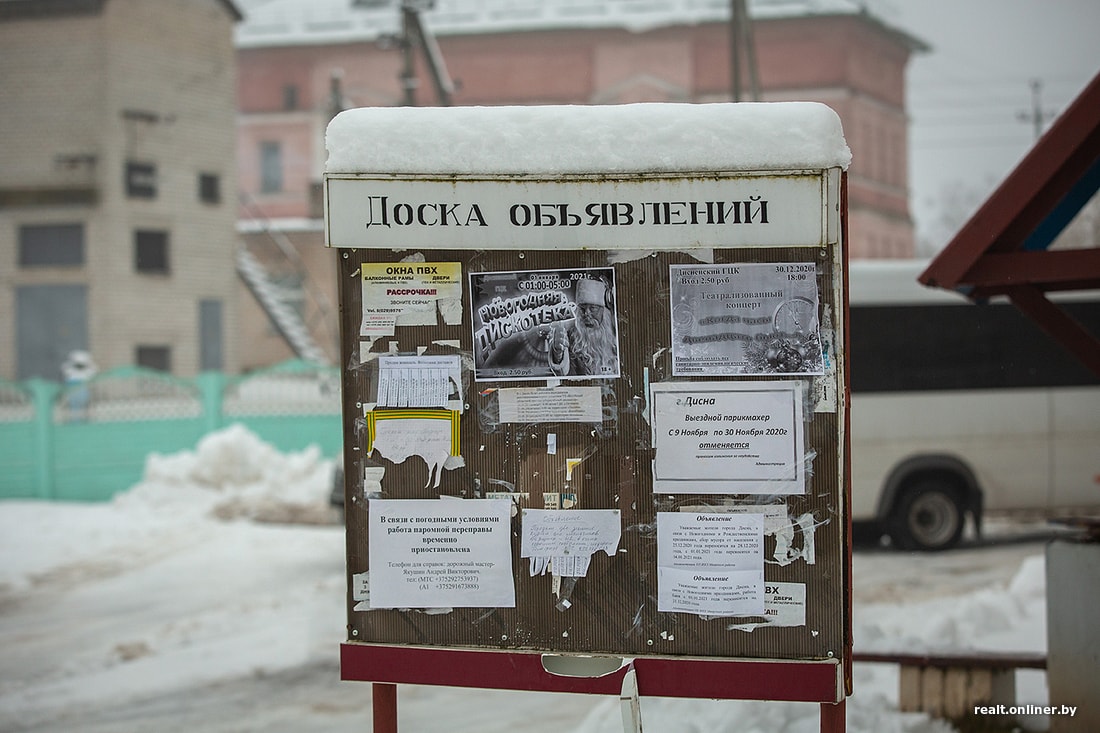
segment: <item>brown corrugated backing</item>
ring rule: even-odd
[[[700,264],[686,253],[661,252],[611,264],[604,250],[499,251],[419,250],[427,262],[461,262],[463,271],[463,324],[396,328],[395,337],[376,340],[372,351],[389,351],[392,340],[403,354],[427,346],[426,354],[472,353],[469,273],[614,266],[620,337],[621,378],[566,383],[602,386],[605,419],[601,429],[571,423],[503,424],[496,422],[495,393],[479,394],[489,387],[533,387],[543,382],[473,383],[469,357],[464,362],[463,377],[467,408],[461,418],[461,450],[465,466],[443,472],[440,490],[424,488],[427,467],[416,455],[400,464],[365,457],[361,403],[373,401],[378,367],[359,353],[362,290],[359,269],[361,262],[397,262],[411,253],[388,250],[339,249],[346,477],[347,564],[349,577],[369,570],[367,508],[361,479],[364,465],[384,465],[383,497],[394,499],[438,498],[438,494],[475,499],[509,486],[532,495],[531,505],[542,509],[542,491],[575,491],[579,509],[621,508],[623,524],[620,551],[613,558],[597,551],[586,576],[577,580],[567,610],[558,610],[549,575],[529,577],[527,560],[519,558],[520,517],[513,519],[512,563],[517,607],[455,609],[443,614],[390,610],[356,611],[348,594],[349,641],[633,656],[674,655],[776,659],[842,658],[846,643],[843,498],[837,412],[807,410],[807,455],[813,454],[805,495],[780,497],[699,495],[653,496],[650,427],[642,415],[647,397],[643,369],[648,366],[650,382],[693,380],[672,376],[670,347],[669,264]],[[750,632],[728,628],[745,620],[657,612],[656,513],[688,505],[713,504],[727,499],[747,504],[784,503],[791,518],[810,512],[816,521],[816,564],[799,559],[785,566],[767,561],[764,582],[798,582],[806,585],[806,625],[798,627],[759,627]],[[794,247],[713,249],[714,263],[811,262],[817,266],[821,308],[832,313],[832,324],[842,323],[839,305],[834,303],[833,251],[827,248]],[[587,456],[565,486],[565,457]],[[557,434],[557,454],[547,454],[547,432]],[[770,561],[775,539],[765,540],[765,559]],[[839,334],[833,333],[836,353],[844,354]],[[459,350],[438,343],[457,340]]]

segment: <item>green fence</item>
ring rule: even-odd
[[[192,450],[204,435],[238,422],[282,452],[297,451],[316,444],[326,456],[337,457],[342,446],[338,369],[292,361],[240,377],[207,372],[192,380],[178,379],[157,371],[128,367],[104,372],[83,385],[65,386],[41,380],[13,383],[0,380],[0,497],[102,501],[140,481],[148,454]]]

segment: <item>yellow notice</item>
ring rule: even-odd
[[[362,318],[360,337],[370,339],[394,335],[395,326],[438,326],[437,311],[442,313],[447,324],[461,323],[461,263],[401,262],[396,263],[363,263],[361,267],[362,287]]]

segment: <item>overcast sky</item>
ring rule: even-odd
[[[1032,80],[1041,83],[1039,112],[1046,127],[1054,114],[1061,112],[1100,69],[1100,0],[846,0],[854,4],[864,3],[877,18],[926,42],[932,49],[911,59],[908,76],[908,98],[910,117],[910,202],[920,237],[935,250],[947,243],[955,229],[1013,168],[1035,141]],[[285,3],[280,0],[236,0],[245,12]],[[317,11],[322,12],[320,0],[293,0]],[[824,12],[838,0],[809,0]],[[944,210],[954,221],[952,228],[943,225]],[[341,0],[326,0],[324,7],[341,4]],[[478,0],[458,0],[479,7]]]
[[[868,6],[888,24],[904,29],[934,48],[911,59],[908,76],[908,96],[910,116],[910,165],[911,205],[922,235],[936,240],[941,247],[952,234],[939,228],[937,211],[946,198],[966,189],[984,197],[1006,176],[1034,142],[1032,79],[1041,81],[1041,110],[1049,127],[1049,115],[1061,112],[1100,69],[1100,0],[869,0]]]

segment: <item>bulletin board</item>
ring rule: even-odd
[[[850,603],[846,385],[846,257],[843,239],[843,173],[833,170],[714,177],[698,200],[719,206],[650,197],[626,206],[609,197],[609,181],[575,181],[569,202],[549,204],[536,183],[507,192],[494,211],[478,181],[448,204],[405,188],[389,196],[391,180],[326,175],[329,244],[338,248],[342,339],[349,644],[560,654],[764,661],[849,659]],[[729,191],[759,180],[775,190],[731,203]],[[785,207],[785,185],[790,181],[812,195]],[[794,230],[766,226],[785,217],[801,220]],[[379,244],[365,247],[362,232],[372,229]],[[701,227],[668,234],[677,221]],[[346,230],[336,210],[354,212]],[[632,217],[626,238],[620,221]]]

